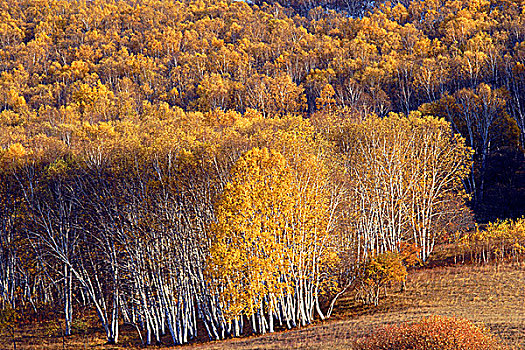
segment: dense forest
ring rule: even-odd
[[[120,324],[132,325],[144,343],[153,344],[169,333],[174,344],[188,343],[204,330],[211,340],[290,328],[331,316],[336,297],[358,284],[364,302],[378,303],[378,266],[387,266],[400,281],[407,265],[428,260],[437,244],[472,236],[472,226],[499,218],[517,218],[525,213],[525,1],[493,0],[435,0],[376,3],[361,1],[293,1],[282,3],[228,1],[114,0],[70,1],[0,0],[0,298],[3,308],[39,315],[59,304],[67,335],[80,312],[95,312],[110,344],[118,342]]]

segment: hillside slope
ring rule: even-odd
[[[523,293],[525,289],[525,265],[484,266],[460,266],[439,267],[415,271],[410,274],[406,291],[402,293],[391,291],[378,308],[363,308],[348,297],[339,302],[337,314],[329,321],[298,329],[255,337],[249,337],[216,342],[189,345],[181,348],[186,349],[330,349],[351,349],[355,340],[387,324],[416,320],[429,315],[441,315],[465,318],[479,325],[483,324],[507,343],[525,350],[525,299]],[[140,348],[140,344],[125,341],[136,338],[132,330],[126,329],[121,346],[106,346],[102,332],[90,330],[64,339],[60,336],[46,336],[45,332],[53,327],[49,324],[42,324],[37,327],[33,326],[17,331],[17,349],[71,349],[86,348],[109,349]],[[0,348],[12,348],[12,340],[5,336],[0,339]],[[182,347],[170,347],[165,349],[176,349]]]
[[[454,266],[420,270],[410,274],[407,289],[404,293],[391,293],[383,302],[379,309],[363,309],[356,306],[351,299],[343,299],[339,304],[339,319],[317,324],[311,327],[280,333],[245,339],[237,339],[224,342],[206,344],[190,347],[192,349],[316,349],[324,348],[337,349],[350,349],[355,339],[387,324],[416,320],[429,315],[441,315],[465,318],[477,324],[483,324],[509,344],[525,348],[525,279],[524,266],[507,266],[496,268],[492,266]]]

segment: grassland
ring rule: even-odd
[[[182,348],[191,349],[352,349],[356,339],[362,337],[378,328],[388,324],[416,320],[427,315],[439,315],[461,317],[488,328],[505,342],[520,349],[525,349],[525,263],[494,266],[480,266],[464,265],[442,266],[411,271],[405,292],[391,290],[378,307],[365,307],[353,301],[351,294],[339,301],[336,315],[327,322],[320,322],[305,328],[254,337],[248,337],[217,342],[193,344]],[[18,329],[16,335],[17,349],[119,349],[140,347],[136,340],[137,334],[130,329],[123,328],[120,346],[105,346],[102,332],[95,329],[88,329],[68,338],[62,338],[53,328],[53,324],[43,323],[37,325],[24,325]],[[12,338],[4,336],[0,342],[0,349],[13,349]]]

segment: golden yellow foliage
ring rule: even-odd
[[[215,235],[209,262],[209,273],[221,286],[221,296],[225,310],[231,318],[245,314],[249,316],[261,309],[264,300],[268,300],[265,306],[271,309],[275,308],[274,298],[291,293],[307,281],[313,283],[316,289],[320,287],[322,266],[337,263],[337,257],[330,253],[330,236],[328,230],[328,200],[327,193],[315,183],[303,178],[306,169],[293,168],[281,153],[265,148],[253,148],[241,157],[235,164],[231,172],[231,181],[226,186],[217,207],[217,222],[211,227]],[[326,172],[318,176],[326,176]]]

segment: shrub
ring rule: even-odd
[[[389,284],[398,282],[402,283],[406,280],[407,272],[406,268],[403,263],[402,257],[399,253],[393,252],[385,252],[372,257],[362,268],[360,274],[361,285],[358,292],[357,297],[366,304],[370,304],[372,303],[377,306],[382,288],[384,288]]]
[[[416,322],[390,326],[382,329],[359,343],[358,349],[363,350],[479,350],[509,349],[498,342],[486,329],[478,327],[466,320],[448,317],[436,316],[432,316]]]

